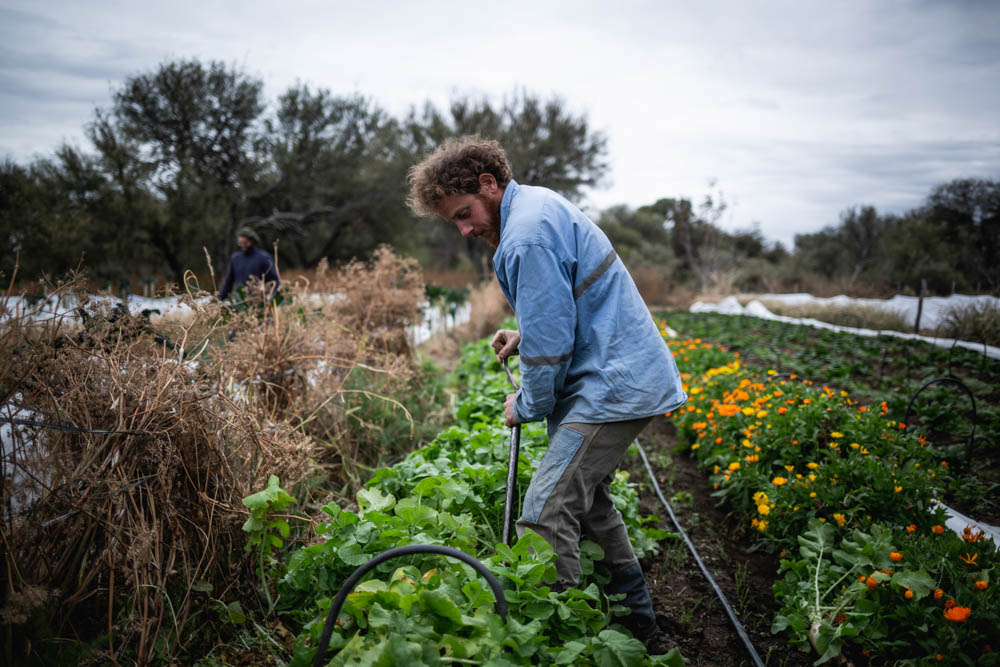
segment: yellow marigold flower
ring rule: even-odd
[[[766,504],[760,504],[757,508],[759,514],[764,515],[768,515],[770,512],[770,506]]]
[[[903,555],[899,552],[894,551],[890,553],[890,560],[893,562],[901,562],[903,559]]]
[[[785,466],[784,466],[786,470],[790,472],[794,471],[794,466],[792,465],[787,465]]]
[[[948,620],[955,622],[965,622],[969,617],[971,613],[971,608],[959,606],[955,606],[944,611],[944,617]]]
[[[894,492],[897,493],[901,492],[903,489],[903,487],[901,486],[894,486]]]
[[[816,492],[810,492],[809,496],[810,498],[814,498],[818,496],[817,495]]]
[[[761,419],[767,416],[767,411],[763,410],[759,410],[756,414],[756,418]]]
[[[720,467],[719,465],[715,465],[713,468],[713,474],[718,474],[720,471]]]
[[[985,591],[988,587],[988,582],[984,580],[977,580],[975,583],[976,588],[981,591]]]
[[[700,444],[696,443],[692,445],[691,445],[690,449],[693,451],[694,451],[700,448]]]
[[[781,486],[787,483],[788,480],[783,477],[777,476],[772,479],[772,483],[776,486]]]
[[[844,434],[836,431],[832,432],[831,431],[830,437],[835,439],[844,437]]]
[[[728,466],[729,471],[733,472],[739,470],[741,466],[740,462],[738,461],[732,461]]]
[[[813,470],[817,469],[820,465],[814,462],[810,462],[806,464],[806,465],[808,469]]]
[[[748,439],[744,439],[741,443],[743,447],[750,448],[753,446],[750,440]]]
[[[754,409],[751,407],[747,407],[742,409],[743,414],[747,416],[750,416],[754,414]]]
[[[762,491],[758,491],[752,495],[755,504],[767,503],[769,500],[767,494]]]
[[[818,517],[818,521],[822,523],[826,523],[826,518],[822,517]]]
[[[764,532],[766,530],[768,523],[766,520],[763,520],[759,521],[756,527],[760,532]]]
[[[846,518],[844,514],[840,513],[834,513],[833,518],[837,521],[840,526],[844,526],[846,522]]]
[[[860,448],[860,444],[856,442],[852,442],[849,446],[853,449],[858,449]]]
[[[810,474],[809,476],[808,474],[808,479],[813,482],[816,480],[817,476],[814,474]]]

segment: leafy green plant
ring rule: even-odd
[[[285,510],[297,500],[280,487],[279,478],[272,474],[269,478],[267,488],[244,498],[242,502],[250,511],[250,516],[241,528],[249,534],[246,546],[247,551],[257,551],[261,584],[268,604],[268,616],[274,611],[274,602],[270,593],[268,579],[280,565],[280,561],[274,557],[274,551],[284,546],[283,540],[289,538],[290,526],[284,518],[275,515]]]

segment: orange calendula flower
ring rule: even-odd
[[[901,562],[903,559],[903,555],[902,553],[894,551],[890,553],[890,560],[893,562]]]
[[[936,534],[940,535],[944,533],[944,527],[938,524],[932,527],[932,531]]]
[[[783,477],[777,476],[772,479],[772,483],[776,486],[781,486],[786,484],[788,480]]]
[[[940,600],[943,596],[943,590],[939,588],[934,591],[933,596],[934,600]]]
[[[944,617],[948,620],[955,622],[965,622],[969,617],[971,613],[971,608],[959,606],[954,606],[944,611]]]
[[[865,582],[868,588],[872,590],[878,585],[878,581],[872,576],[868,576]]]
[[[985,591],[988,587],[988,582],[984,580],[977,580],[975,583],[976,588],[981,591]]]
[[[976,565],[978,557],[978,553],[974,554],[969,554],[968,552],[963,556],[958,556],[962,561],[969,565]]]
[[[903,596],[907,599],[911,599],[915,596],[914,595],[913,591],[907,588]]]
[[[907,532],[912,533],[916,531],[916,527],[914,523],[906,527]]]
[[[718,407],[718,413],[722,416],[727,417],[731,417],[735,415],[740,412],[740,408],[735,405],[724,404]]]
[[[787,413],[787,408],[786,408],[782,406],[777,409],[777,411],[779,415],[783,415]]]

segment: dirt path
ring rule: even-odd
[[[752,549],[758,541],[717,505],[706,476],[688,456],[672,453],[676,443],[672,425],[665,418],[656,418],[639,438],[657,474],[660,486],[707,567],[728,599],[765,664],[779,666],[811,665],[814,658],[789,646],[784,635],[771,635],[771,621],[778,608],[770,591],[778,568],[778,557],[764,548]],[[664,542],[661,554],[642,563],[663,634],[659,641],[650,646],[651,653],[661,653],[673,646],[679,647],[688,665],[720,667],[753,664],[743,643],[730,623],[723,607],[680,537]],[[633,482],[639,482],[643,513],[660,517],[662,529],[674,530],[669,517],[656,495],[640,459],[636,456],[625,460]]]

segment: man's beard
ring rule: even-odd
[[[495,250],[499,245],[501,225],[501,200],[492,201],[488,198],[477,193],[476,196],[482,203],[489,216],[490,227],[490,231],[486,232],[479,236],[491,246]]]

